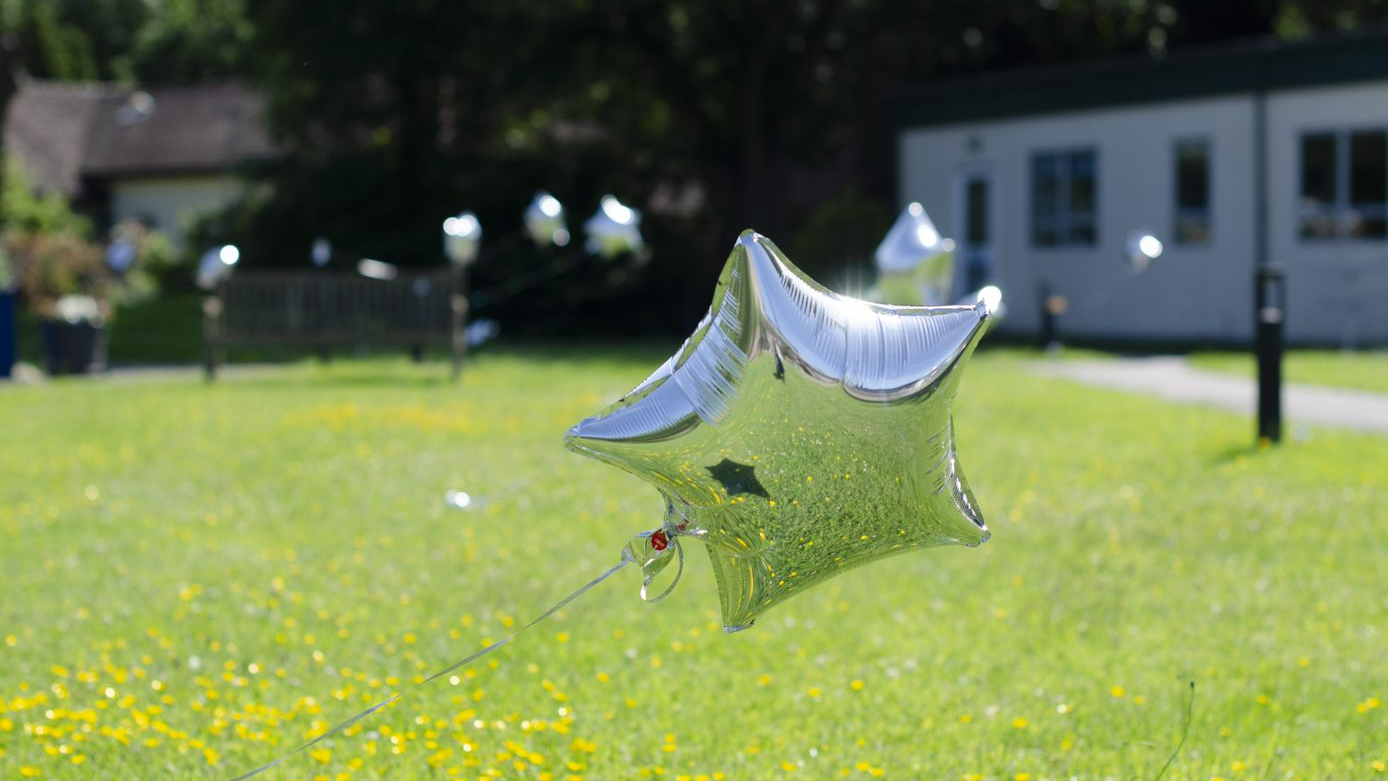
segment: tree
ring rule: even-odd
[[[253,32],[241,0],[158,0],[145,23],[139,28],[123,66],[123,76],[134,82],[150,84],[184,83],[241,76],[249,74],[250,40]]]
[[[35,77],[68,80],[113,80],[124,75],[126,58],[132,47],[137,33],[150,17],[151,8],[144,0],[9,0],[4,7],[5,22],[21,41],[21,53],[27,73]]]

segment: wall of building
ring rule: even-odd
[[[1037,289],[1044,279],[1071,304],[1061,323],[1062,335],[1098,339],[1244,342],[1251,339],[1254,253],[1254,106],[1252,96],[1234,96],[907,130],[899,138],[899,193],[901,202],[920,201],[946,235],[960,235],[962,207],[959,180],[964,173],[979,169],[992,171],[994,269],[1010,313],[1001,330],[1017,335],[1035,335],[1041,326]],[[1374,86],[1275,93],[1268,101],[1270,257],[1289,267],[1289,337],[1300,342],[1338,343],[1351,319],[1361,342],[1388,342],[1388,306],[1378,302],[1388,301],[1388,244],[1383,241],[1310,246],[1296,237],[1301,132],[1307,129],[1388,125],[1388,83]],[[1037,248],[1031,244],[1031,157],[1034,152],[1093,146],[1097,153],[1098,235],[1093,247]],[[1174,242],[1175,143],[1186,138],[1205,138],[1210,144],[1212,236],[1207,244],[1184,246]],[[1129,230],[1149,228],[1165,243],[1165,254],[1140,275],[1130,272],[1122,255]]]
[[[234,177],[204,176],[157,177],[122,179],[110,182],[110,204],[112,220],[139,219],[166,233],[176,244],[180,244],[189,220],[198,214],[219,209],[229,204],[243,192],[241,184]]]
[[[1305,132],[1388,129],[1388,83],[1376,82],[1371,84],[1279,92],[1268,97],[1270,169],[1269,174],[1269,255],[1287,269],[1287,327],[1291,339],[1331,345],[1388,343],[1388,239],[1344,239],[1309,241],[1299,238],[1298,223],[1300,192],[1300,138]]]

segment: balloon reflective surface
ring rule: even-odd
[[[482,232],[479,220],[473,212],[465,211],[455,216],[445,219],[443,223],[445,253],[451,263],[460,266],[469,264],[477,259]]]
[[[561,202],[548,192],[539,191],[523,214],[525,227],[534,242],[541,247],[556,246],[566,246],[570,240],[570,234],[567,228],[565,212]]]
[[[195,276],[195,284],[203,290],[210,291],[230,276],[235,265],[239,262],[240,256],[239,249],[233,245],[225,245],[209,249],[201,256]]]
[[[611,259],[627,253],[640,253],[646,245],[640,232],[641,212],[624,205],[611,195],[605,195],[601,200],[599,210],[584,223],[586,236],[585,249],[590,253]]]
[[[137,250],[135,244],[127,239],[122,238],[112,241],[108,246],[106,252],[106,261],[109,268],[118,274],[123,274],[131,268],[137,256]]]
[[[1162,243],[1150,230],[1138,230],[1128,233],[1125,244],[1125,256],[1132,270],[1136,272],[1141,272],[1154,260],[1162,255],[1164,248]]]
[[[900,215],[876,250],[875,259],[879,275],[879,298],[884,302],[905,305],[931,305],[947,303],[952,300],[954,273],[953,241],[941,236],[921,204],[912,202]]]
[[[473,348],[480,347],[500,334],[500,325],[496,320],[489,318],[480,318],[469,323],[464,329],[464,337],[468,347]]]
[[[369,258],[364,258],[357,262],[356,271],[363,277],[385,281],[394,280],[398,275],[398,268],[393,264]]]
[[[331,261],[332,255],[332,248],[330,242],[325,237],[316,237],[311,246],[310,257],[314,266],[321,268],[326,266]]]
[[[680,351],[611,408],[574,426],[565,438],[568,448],[630,471],[654,485],[668,501],[664,527],[641,537],[648,580],[679,551],[680,537],[695,537],[705,544],[715,569],[725,626],[730,632],[747,627],[769,607],[840,572],[899,552],[948,544],[980,545],[990,536],[956,459],[951,406],[964,367],[999,299],[996,290],[972,306],[890,307],[839,296],[819,286],[794,267],[768,239],[749,231],[741,236],[721,276],[710,311]]]

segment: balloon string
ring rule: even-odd
[[[559,601],[544,612],[511,634],[457,661],[413,685],[419,688],[491,653],[560,610],[634,561],[629,552],[624,549],[621,561],[617,564]],[[395,692],[385,699],[354,715],[314,738],[269,763],[229,780],[240,781],[254,777],[296,755],[343,731],[401,698],[405,692]]]

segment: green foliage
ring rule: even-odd
[[[249,72],[247,43],[251,33],[241,0],[5,0],[0,3],[0,28],[18,35],[25,70],[34,77],[68,80],[115,80],[129,83],[166,84],[245,75]]]
[[[251,27],[245,16],[242,0],[159,0],[147,23],[141,27],[129,55],[129,75],[136,82],[157,84],[187,82],[246,75],[249,71]]]
[[[1188,742],[1165,779],[1372,778],[1385,755],[1388,684],[1380,659],[1388,611],[1383,527],[1388,523],[1388,451],[1381,438],[1313,430],[1308,442],[1253,450],[1247,418],[1030,376],[1014,354],[981,352],[964,376],[956,417],[960,456],[994,536],[984,547],[918,551],[852,571],[782,604],[746,633],[723,634],[710,564],[694,542],[682,584],[660,605],[640,604],[636,572],[624,572],[471,669],[416,689],[409,682],[502,637],[613,562],[634,532],[656,527],[664,510],[654,490],[634,477],[562,450],[566,427],[632,386],[677,345],[652,350],[597,351],[574,346],[484,355],[455,386],[442,363],[348,362],[245,374],[210,388],[194,377],[130,383],[61,382],[4,391],[0,430],[24,447],[0,447],[0,537],[12,599],[0,630],[3,763],[11,776],[30,766],[49,779],[132,778],[224,779],[269,761],[398,687],[407,694],[313,757],[301,754],[275,769],[283,779],[338,775],[410,781],[458,776],[628,778],[721,775],[728,779],[917,778],[1154,778],[1181,735],[1189,679],[1197,685]],[[444,506],[446,489],[467,490],[477,502],[467,513]],[[89,712],[95,721],[81,743],[53,734],[78,730]]]
[[[5,215],[0,245],[8,270],[27,303],[45,318],[53,316],[60,298],[70,295],[87,296],[95,300],[107,317],[115,306],[135,304],[157,295],[161,279],[177,266],[179,260],[167,236],[130,221],[113,227],[110,238],[128,241],[135,247],[135,262],[125,274],[118,277],[106,264],[104,244],[90,241],[91,221],[73,212],[65,199],[57,193],[36,194],[18,161],[9,160],[0,190],[0,214]]]
[[[25,69],[35,77],[71,80],[112,80],[128,75],[128,57],[138,31],[151,16],[150,0],[7,0],[4,5],[4,18],[7,28],[19,34]]]
[[[880,200],[868,198],[851,188],[837,196],[824,201],[806,218],[790,242],[790,256],[795,264],[836,291],[856,288],[860,294],[874,275],[873,252],[892,223],[893,216]]]
[[[4,165],[3,179],[0,183],[0,218],[5,229],[43,233],[70,233],[83,238],[87,237],[91,231],[90,220],[73,212],[67,200],[57,193],[40,194],[32,185],[21,163],[13,158],[7,158]]]

